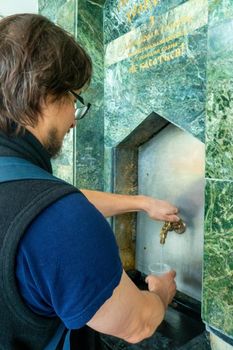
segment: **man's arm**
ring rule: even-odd
[[[118,337],[130,343],[136,343],[152,335],[163,319],[168,304],[172,299],[175,293],[176,288],[174,280],[175,272],[171,271],[160,278],[153,276],[148,276],[147,284],[153,291],[140,291],[128,277],[124,271],[120,283],[114,292],[111,298],[106,301],[87,324],[92,328],[100,332]]]
[[[155,199],[151,197],[142,195],[126,195],[116,194],[105,192],[87,190],[81,189],[83,193],[92,204],[106,217],[117,215],[130,212],[145,211],[151,219],[165,221],[179,221],[179,217],[177,216],[178,210],[175,206],[166,201]]]

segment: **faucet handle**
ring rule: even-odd
[[[184,233],[186,229],[186,225],[182,220],[181,218],[178,222],[173,222],[172,224],[172,228],[176,233],[180,234]]]
[[[162,227],[160,233],[160,244],[163,244],[164,246],[167,236],[168,232],[174,230],[176,233],[181,234],[185,232],[186,228],[186,224],[181,219],[177,222],[165,222]]]

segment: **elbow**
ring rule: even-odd
[[[154,333],[156,331],[157,327],[145,327],[143,331],[130,337],[126,339],[125,339],[128,343],[132,344],[136,344],[142,341],[147,338],[151,337]]]
[[[153,332],[146,332],[142,334],[142,333],[139,335],[133,336],[127,339],[123,339],[125,340],[129,343],[132,344],[136,344],[146,339],[147,338],[151,337],[154,333],[156,329],[154,329]]]
[[[162,314],[161,317],[155,322],[145,322],[145,321],[139,325],[138,330],[131,335],[132,336],[127,338],[129,339],[124,339],[128,342],[132,344],[135,344],[140,342],[147,338],[151,337],[155,332],[158,327],[162,321],[163,319]]]

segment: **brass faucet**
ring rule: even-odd
[[[173,231],[173,229],[176,233],[181,234],[185,232],[186,228],[186,224],[181,219],[177,222],[165,222],[160,232],[160,244],[165,244],[166,239],[169,231]]]

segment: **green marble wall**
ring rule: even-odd
[[[232,68],[233,58],[233,1],[211,1],[209,4],[208,56],[207,75],[207,82],[206,139],[206,205],[205,228],[204,261],[203,300],[202,315],[204,320],[212,326],[220,330],[227,335],[233,336],[233,210],[233,144],[232,140],[233,134],[233,72]]]
[[[45,0],[39,0],[39,12],[61,26],[74,35],[79,43],[84,47],[91,57],[93,62],[93,78],[87,92],[83,94],[84,99],[92,104],[92,108],[87,118],[80,121],[75,130],[68,135],[65,140],[61,155],[57,159],[53,161],[53,168],[56,175],[75,185],[80,188],[85,188],[102,189],[103,185],[103,164],[104,148],[103,135],[104,131],[103,110],[103,82],[104,78],[103,55],[103,1],[99,0],[90,1],[86,0],[55,0],[51,1]]]
[[[144,23],[149,21],[151,22],[154,20],[150,17],[157,17],[163,14],[165,14],[170,10],[185,2],[187,0],[165,0],[161,1],[155,0],[142,0],[138,1],[132,0],[107,0],[105,3],[105,8],[104,12],[105,18],[104,39],[106,44],[128,32],[132,29],[137,27]]]
[[[104,27],[106,44],[105,49],[105,189],[111,189],[111,150],[138,126],[150,113],[154,111],[165,118],[191,133],[203,141],[204,135],[205,93],[206,78],[207,32],[208,4],[206,0],[191,0],[186,2],[170,1],[159,2],[146,11],[142,10],[141,15],[135,15],[134,20],[131,24],[131,29],[128,33],[121,35],[126,30],[122,27],[126,20],[126,13],[131,5],[132,9],[135,2],[131,0],[126,1],[127,5],[119,9],[117,0],[106,1],[105,10],[105,20]],[[116,30],[117,26],[111,23],[120,22],[118,31]],[[116,17],[114,22],[110,14]]]
[[[91,84],[86,93],[82,96],[93,105],[87,117],[80,121],[77,126],[76,141],[77,156],[76,165],[76,183],[79,188],[99,189],[103,189],[103,168],[104,146],[104,118],[103,109],[104,81],[104,67],[103,59],[104,55],[103,40],[103,12],[102,1],[84,0],[78,0],[77,41],[82,44],[92,58],[93,66],[93,76]]]
[[[61,26],[75,36],[76,13],[77,1],[75,0],[39,0],[38,4],[39,9],[39,13],[45,16],[54,22]],[[75,129],[66,136],[63,146],[62,153],[57,159],[52,162],[54,174],[72,184],[75,184],[75,142],[74,144],[75,137]]]

